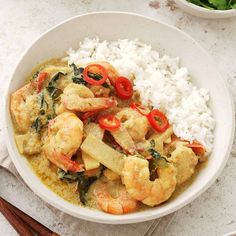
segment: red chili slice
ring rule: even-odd
[[[205,149],[205,148],[202,144],[194,142],[192,144],[188,144],[187,147],[191,148],[196,155],[204,155],[206,150]]]
[[[48,76],[48,73],[46,72],[40,72],[37,78],[36,85],[36,91],[37,93],[41,92],[43,85],[43,84],[45,80]]]
[[[86,66],[83,72],[83,76],[84,80],[90,84],[95,85],[101,85],[105,82],[108,77],[108,75],[106,69],[102,66],[98,64],[91,64],[87,66]]]
[[[114,116],[112,115],[104,115],[99,118],[98,122],[101,128],[109,131],[113,131],[119,128],[120,126],[120,120]]]
[[[141,114],[141,115],[146,116],[149,114],[149,110],[148,110],[141,106],[141,104],[135,103],[134,102],[130,104],[130,107],[134,110],[135,110]]]
[[[133,93],[133,86],[130,80],[125,77],[118,77],[115,82],[114,86],[117,94],[119,98],[124,99],[130,99],[132,97]]]
[[[157,109],[153,109],[147,116],[148,119],[152,127],[158,132],[162,133],[169,127],[169,123],[167,118],[162,112]]]

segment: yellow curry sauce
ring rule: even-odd
[[[114,163],[109,163],[109,157],[101,157],[93,161],[91,157],[96,154],[96,150],[93,152],[94,147],[88,147],[78,151],[75,158],[75,152],[73,153],[75,162],[82,166],[84,164],[87,172],[91,174],[91,166],[100,166],[93,169],[99,169],[94,175],[100,179],[95,182],[87,189],[86,200],[86,206],[88,207],[101,209],[109,213],[116,214],[128,213],[128,211],[121,212],[117,211],[104,210],[102,204],[98,204],[96,197],[101,196],[93,193],[97,183],[109,184],[109,199],[115,198],[119,197],[119,192],[124,190],[124,186],[121,183],[120,177],[116,178],[117,173],[121,175],[122,171],[119,166],[123,166],[123,156],[125,159],[133,150],[126,152],[131,140],[139,150],[134,153],[139,158],[149,161],[149,169],[150,167],[150,159],[154,155],[161,155],[159,157],[164,160],[164,165],[158,166],[165,169],[168,164],[181,171],[177,172],[177,185],[171,193],[169,201],[176,197],[190,185],[196,177],[202,165],[198,164],[199,159],[207,159],[202,156],[196,156],[192,150],[186,146],[186,142],[179,140],[172,142],[173,131],[171,127],[161,134],[156,133],[149,125],[142,127],[144,124],[148,124],[145,117],[133,110],[129,108],[131,100],[138,102],[139,95],[134,91],[133,99],[126,101],[116,97],[118,103],[117,107],[107,109],[112,115],[116,115],[122,123],[125,128],[125,133],[118,134],[114,132],[103,132],[101,137],[106,136],[103,143],[99,140],[96,141],[99,147],[101,143],[101,150],[107,150],[115,155]],[[75,69],[60,59],[53,59],[35,67],[26,82],[32,85],[41,71],[46,71],[48,75],[47,87],[43,88],[36,96],[34,91],[23,93],[24,101],[27,105],[23,104],[16,108],[12,105],[15,98],[12,96],[10,109],[15,127],[15,138],[20,153],[27,158],[32,168],[42,182],[54,192],[71,203],[81,205],[77,181],[69,182],[62,181],[58,176],[58,166],[52,163],[52,159],[48,158],[43,150],[44,147],[48,142],[49,125],[53,125],[55,118],[71,109],[62,104],[61,99],[66,88],[75,84],[79,81],[75,74]],[[108,87],[112,91],[108,91],[107,86],[101,87],[87,85],[93,94],[92,98],[102,97],[107,98],[110,92],[114,96],[114,89],[108,80]],[[89,137],[89,121],[84,125],[82,146],[86,146],[84,140]],[[147,200],[147,205],[139,202],[138,208],[134,203],[133,210],[140,210],[152,205],[152,198],[151,203]],[[88,149],[89,156],[88,163],[83,163],[83,153]],[[112,137],[122,148],[115,146],[108,140]],[[109,175],[105,177],[102,173],[105,167],[110,169]],[[27,118],[28,124],[24,127],[19,125],[22,120]],[[97,124],[95,136],[99,137],[101,130]],[[26,118],[19,115],[16,110],[29,115]],[[149,182],[155,181],[161,173],[152,176],[153,179]],[[133,123],[130,117],[141,118]],[[53,85],[51,82],[56,73],[57,77]],[[55,92],[56,99],[53,98],[49,92]],[[118,157],[121,157],[122,163],[118,163]],[[183,156],[187,161],[181,163]],[[193,169],[187,171],[188,165]],[[189,163],[188,158],[192,159],[192,163]],[[102,165],[97,161],[101,159]],[[132,199],[126,200],[132,203]],[[131,136],[129,140],[126,135]],[[24,128],[28,126],[28,131]],[[31,90],[36,89],[32,86]],[[77,111],[73,112],[78,115]],[[51,90],[47,88],[51,86]],[[125,186],[129,186],[128,182]],[[113,172],[116,173],[113,177]],[[163,202],[167,201],[169,197]]]

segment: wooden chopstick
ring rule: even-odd
[[[32,233],[32,231],[36,233],[41,236],[59,236],[58,234],[52,231],[37,221],[20,210],[2,198],[0,196],[0,210],[5,217],[9,221],[19,234],[19,235],[26,236],[32,236],[36,235]]]
[[[26,236],[34,236],[32,232],[31,233],[31,228],[22,220],[16,215],[3,203],[2,199],[1,197],[0,206],[0,210],[1,212],[5,217],[18,233],[21,236],[25,235]]]

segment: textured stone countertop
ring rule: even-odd
[[[9,79],[9,75],[21,54],[25,49],[33,40],[47,29],[68,18],[79,14],[94,11],[105,11],[109,10],[124,11],[130,11],[158,19],[175,26],[186,32],[197,40],[211,55],[216,62],[221,73],[230,86],[235,102],[236,99],[236,18],[220,20],[207,20],[198,18],[185,14],[181,10],[176,8],[172,1],[162,0],[118,0],[46,0],[42,1],[32,0],[0,0],[0,65],[1,77],[0,94],[2,94],[5,82]],[[224,170],[212,187],[189,205],[179,210],[172,224],[168,226],[166,235],[179,235],[183,236],[196,235],[221,235],[236,229],[236,144],[234,144],[229,160]],[[28,212],[46,225],[52,227],[63,235],[70,235],[69,230],[62,227],[61,223],[56,221],[52,216],[51,212],[40,199],[24,186],[14,177],[6,171],[0,168],[0,195],[8,199],[25,211]],[[17,235],[0,213],[0,236],[12,236]]]

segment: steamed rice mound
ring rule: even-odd
[[[152,49],[152,47],[137,40],[132,41],[127,39],[112,41],[100,41],[99,38],[85,38],[79,45],[78,50],[69,49],[67,52],[68,56],[66,58],[68,62],[82,65],[96,61],[108,61],[123,75],[129,78],[135,76],[134,87],[140,94],[141,98],[144,105],[150,104],[159,109],[166,114],[170,122],[173,126],[174,132],[178,137],[191,142],[196,140],[204,145],[208,154],[212,151],[214,137],[213,133],[215,125],[212,112],[209,107],[209,93],[207,89],[203,88],[198,88],[192,84],[190,76],[186,68],[180,66],[179,58],[173,58],[166,55],[160,56],[158,52]]]

